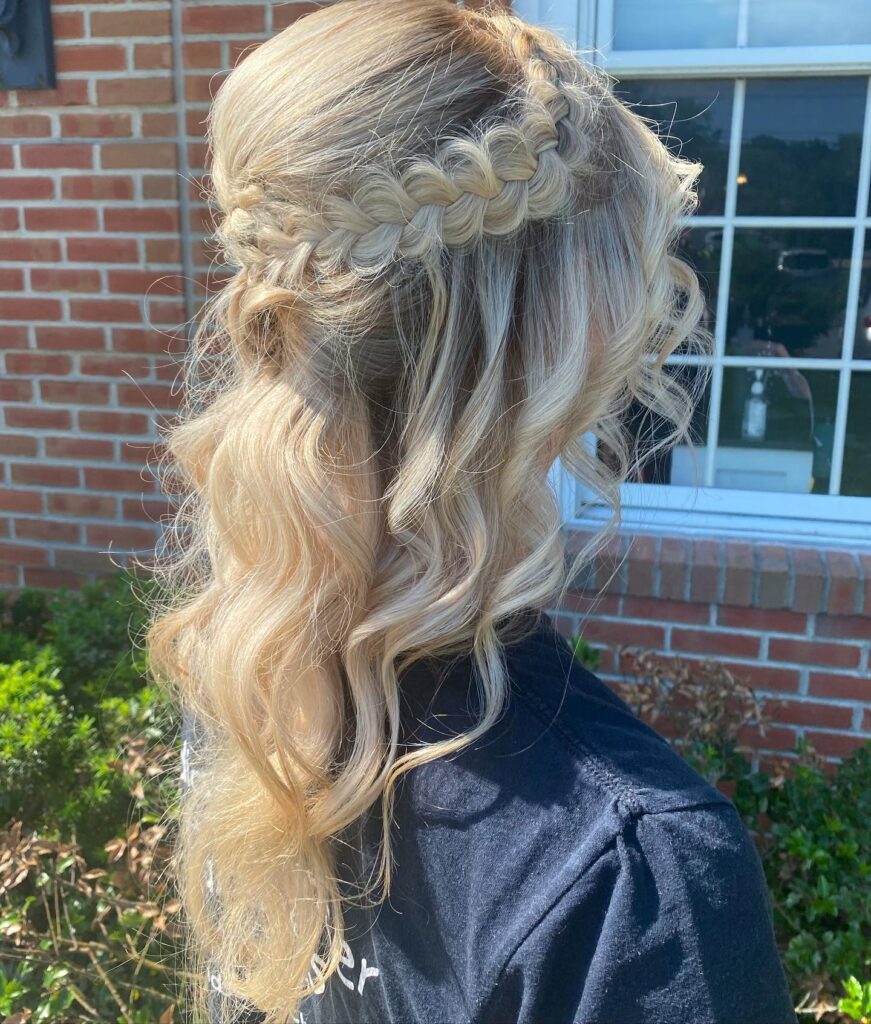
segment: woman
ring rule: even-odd
[[[210,979],[208,1019],[319,1022],[774,1024],[793,1020],[758,858],[735,809],[575,660],[547,613],[595,546],[586,547],[567,571],[560,515],[546,474],[555,457],[614,508],[636,441],[624,436],[624,410],[640,400],[673,441],[685,433],[693,402],[662,369],[668,353],[705,346],[697,281],[673,252],[681,218],[692,209],[698,167],[677,159],[559,38],[504,14],[463,11],[446,0],[342,0],[294,24],[246,58],[222,86],[209,118],[219,239],[235,272],[202,319],[190,362],[190,410],[166,435],[168,462],[185,494],[163,569],[171,591],[150,628],[149,647],[157,676],[171,682],[202,735],[191,757],[177,862],[200,977]]]

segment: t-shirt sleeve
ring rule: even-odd
[[[486,1024],[748,1024],[796,1024],[796,1018],[774,936],[771,903],[759,858],[749,833],[732,805],[715,803],[674,810],[629,817],[611,844],[533,926],[502,969],[481,1019]]]

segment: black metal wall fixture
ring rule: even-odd
[[[42,89],[55,87],[55,76],[50,11],[50,0],[0,0],[0,89]]]

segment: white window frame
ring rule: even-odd
[[[627,483],[622,489],[623,521],[639,530],[654,531],[673,526],[688,532],[761,535],[790,539],[806,536],[842,543],[871,540],[871,497],[839,496],[852,372],[871,372],[871,367],[852,361],[862,273],[863,235],[855,226],[864,226],[866,239],[871,231],[868,200],[871,183],[871,45],[803,47],[739,47],[728,49],[614,51],[612,47],[614,0],[515,0],[514,9],[522,18],[554,28],[591,60],[618,77],[725,77],[735,79],[724,215],[692,217],[692,227],[723,228],[721,266],[730,270],[735,227],[782,228],[812,227],[854,229],[844,329],[845,343],[841,356],[834,359],[791,359],[789,365],[801,369],[839,371],[829,495],[737,490],[713,487],[723,371],[728,366],[783,367],[782,359],[725,355],[729,287],[718,288],[704,480],[703,487]],[[862,74],[868,78],[856,211],[852,217],[766,217],[736,216],[738,167],[746,78],[801,75]],[[581,502],[585,523],[608,517],[608,512],[590,500],[557,464],[555,478],[566,519],[576,522]],[[746,40],[750,0],[739,0],[738,41]],[[672,356],[672,365],[694,361]]]

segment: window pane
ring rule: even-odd
[[[748,40],[752,46],[785,46],[847,44],[871,42],[871,6],[867,0],[753,0],[749,5]]]
[[[633,106],[640,116],[657,121],[660,134],[675,143],[671,147],[687,158],[700,161],[704,167],[698,186],[700,203],[698,213],[703,214],[722,214],[724,210],[729,141],[734,85],[730,79],[667,80],[623,80],[615,85],[615,93]]]
[[[698,277],[706,308],[702,323],[712,334],[714,330],[718,295],[721,258],[722,236],[722,228],[687,228],[682,232],[676,253],[693,267]]]
[[[718,448],[716,455],[715,486],[730,488],[801,493],[828,493],[838,385],[838,371],[800,371],[792,368],[774,369],[726,367],[724,373]]]
[[[854,372],[851,380],[847,427],[841,485],[841,493],[847,495],[871,497],[871,373],[863,372]]]
[[[737,211],[739,215],[827,215],[850,216],[855,215],[859,164],[867,79],[851,76],[832,78],[761,79],[747,82],[740,164]]]
[[[613,49],[668,49],[733,47],[737,44],[738,0],[615,0]]]
[[[853,236],[852,231],[843,229],[789,229],[777,230],[735,229],[726,349],[729,355],[753,355],[839,358],[841,354],[848,273]]]

